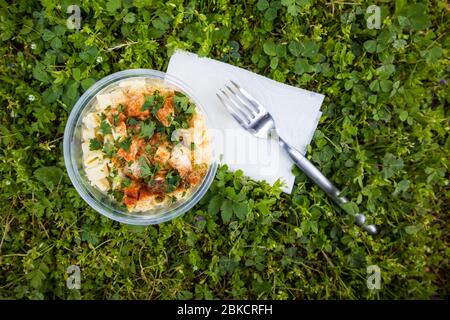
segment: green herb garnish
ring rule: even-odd
[[[99,127],[100,132],[104,135],[111,134],[112,132],[110,124],[104,119],[103,119],[100,124],[100,129]]]
[[[119,202],[122,202],[124,194],[122,191],[118,190],[113,190],[111,193],[115,200]]]
[[[139,158],[140,171],[140,175],[142,178],[146,178],[152,176],[153,174],[153,172],[151,168],[147,163],[146,157],[142,156]]]
[[[131,185],[132,180],[130,178],[126,177],[122,179],[121,183],[122,187],[127,187]]]
[[[188,109],[189,105],[189,98],[184,95],[183,93],[176,91],[174,96],[173,97],[174,106],[178,112],[186,111]]]
[[[166,175],[165,179],[168,186],[167,188],[167,192],[172,192],[179,186],[180,180],[180,176],[177,171],[171,170],[166,174]]]
[[[159,91],[157,90],[154,91],[155,102],[156,104],[155,103],[151,112],[154,117],[156,117],[156,115],[159,110],[163,105],[165,100],[165,96],[163,95],[159,95]]]
[[[112,158],[115,152],[117,151],[114,145],[108,141],[106,141],[103,147],[102,151],[110,158]]]
[[[130,137],[126,137],[126,138],[119,142],[118,143],[119,147],[123,149],[127,152],[129,151],[131,144],[131,139]]]
[[[154,122],[150,120],[145,121],[147,122],[141,122],[141,129],[139,135],[139,137],[145,138],[149,138],[148,139],[152,137],[156,128],[156,126]]]
[[[139,120],[135,118],[131,117],[127,119],[127,124],[131,126],[134,126],[138,124],[139,122]]]
[[[117,114],[113,116],[113,122],[114,126],[117,126],[119,122],[120,118],[119,114]]]
[[[89,150],[93,151],[96,150],[100,150],[102,148],[102,144],[97,138],[93,138],[89,140]]]
[[[143,103],[141,110],[144,111],[151,109],[152,105],[153,106],[155,99],[156,96],[154,95],[145,95],[144,105]]]

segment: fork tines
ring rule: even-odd
[[[246,126],[256,119],[259,115],[265,111],[263,107],[245,90],[231,80],[231,85],[225,85],[226,90],[220,89],[220,93],[216,94],[220,101],[225,105],[228,110],[232,115],[241,125]]]

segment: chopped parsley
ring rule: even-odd
[[[124,192],[119,190],[113,190],[111,193],[115,200],[119,202],[122,202],[124,194]]]
[[[148,144],[144,147],[145,152],[148,154],[152,153],[152,146]]]
[[[135,118],[131,117],[130,116],[127,120],[127,124],[131,126],[134,126],[138,124],[139,122],[139,120]]]
[[[130,137],[126,137],[126,138],[119,142],[118,143],[119,147],[123,149],[127,152],[129,151],[131,144],[131,139]]]
[[[116,152],[116,148],[115,148],[114,144],[113,144],[108,141],[106,141],[103,147],[102,151],[110,158],[112,158],[115,152]]]
[[[179,112],[186,111],[189,107],[189,98],[184,95],[183,93],[176,91],[174,96],[173,99],[174,105],[177,111]]]
[[[89,140],[89,150],[93,151],[98,150],[100,150],[102,148],[102,144],[97,138],[93,138]]]
[[[110,124],[105,120],[107,119],[103,119],[100,124],[100,132],[104,135],[111,134],[112,132]]]
[[[131,184],[132,180],[130,178],[126,177],[122,179],[121,184],[124,187],[129,187]]]
[[[163,95],[159,95],[159,91],[157,90],[154,91],[154,92],[155,102],[153,106],[153,108],[151,112],[154,117],[156,117],[156,115],[159,110],[163,105],[165,100],[165,96]]]
[[[144,179],[153,175],[153,172],[151,168],[147,163],[146,157],[142,156],[139,158],[140,172],[140,176]]]
[[[141,122],[141,127],[139,135],[139,137],[146,138],[150,139],[153,135],[156,128],[156,126],[154,122],[150,120],[148,120],[144,122]]]
[[[143,103],[141,110],[144,111],[148,110],[153,106],[155,99],[156,96],[154,95],[145,95],[144,105]]]
[[[172,192],[179,186],[180,180],[180,176],[177,171],[171,170],[170,169],[166,175],[165,180],[167,184],[168,185],[167,190],[168,193]]]
[[[120,118],[119,114],[117,114],[113,116],[113,122],[114,126],[117,126],[119,122]]]

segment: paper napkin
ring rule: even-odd
[[[183,81],[192,89],[193,93],[206,110],[207,116],[211,118],[219,132],[219,137],[214,136],[216,150],[221,156],[221,163],[227,164],[230,169],[234,171],[240,169],[248,176],[256,180],[264,180],[271,184],[280,178],[285,184],[282,191],[291,193],[295,178],[291,171],[293,162],[274,140],[258,139],[243,129],[228,112],[217,97],[216,93],[232,80],[241,86],[262,104],[270,112],[276,124],[278,133],[284,140],[303,154],[311,140],[321,115],[320,108],[323,101],[324,95],[280,83],[238,67],[208,58],[200,58],[195,54],[183,51],[177,50],[172,56],[166,73]]]

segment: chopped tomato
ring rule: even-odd
[[[162,146],[159,146],[154,156],[154,161],[155,159],[156,163],[160,163],[164,164],[169,160],[170,156],[171,155],[169,150],[167,149],[165,145],[160,145]]]
[[[123,189],[124,192],[123,203],[127,205],[127,206],[131,206],[135,205],[138,200],[139,195],[139,191],[141,187],[139,185],[135,185]]]
[[[139,201],[149,200],[147,199],[151,198],[152,194],[148,188],[146,187],[144,187],[140,189],[139,196]]]
[[[144,103],[144,95],[141,93],[135,93],[128,95],[128,99],[126,103],[127,108],[126,109],[126,113],[128,117],[134,117],[143,120],[147,119],[150,115],[150,110],[146,110],[144,111],[143,112],[142,107]]]
[[[137,154],[140,148],[144,145],[145,141],[144,139],[136,138],[135,137],[132,141],[128,152],[126,151],[122,148],[118,150],[118,156],[122,157],[123,158],[128,162],[129,161],[135,161],[137,157]]]
[[[173,116],[175,109],[174,109],[172,96],[167,96],[165,99],[163,106],[157,111],[156,115],[158,119],[163,125],[167,127],[170,126],[170,120],[171,116]]]

